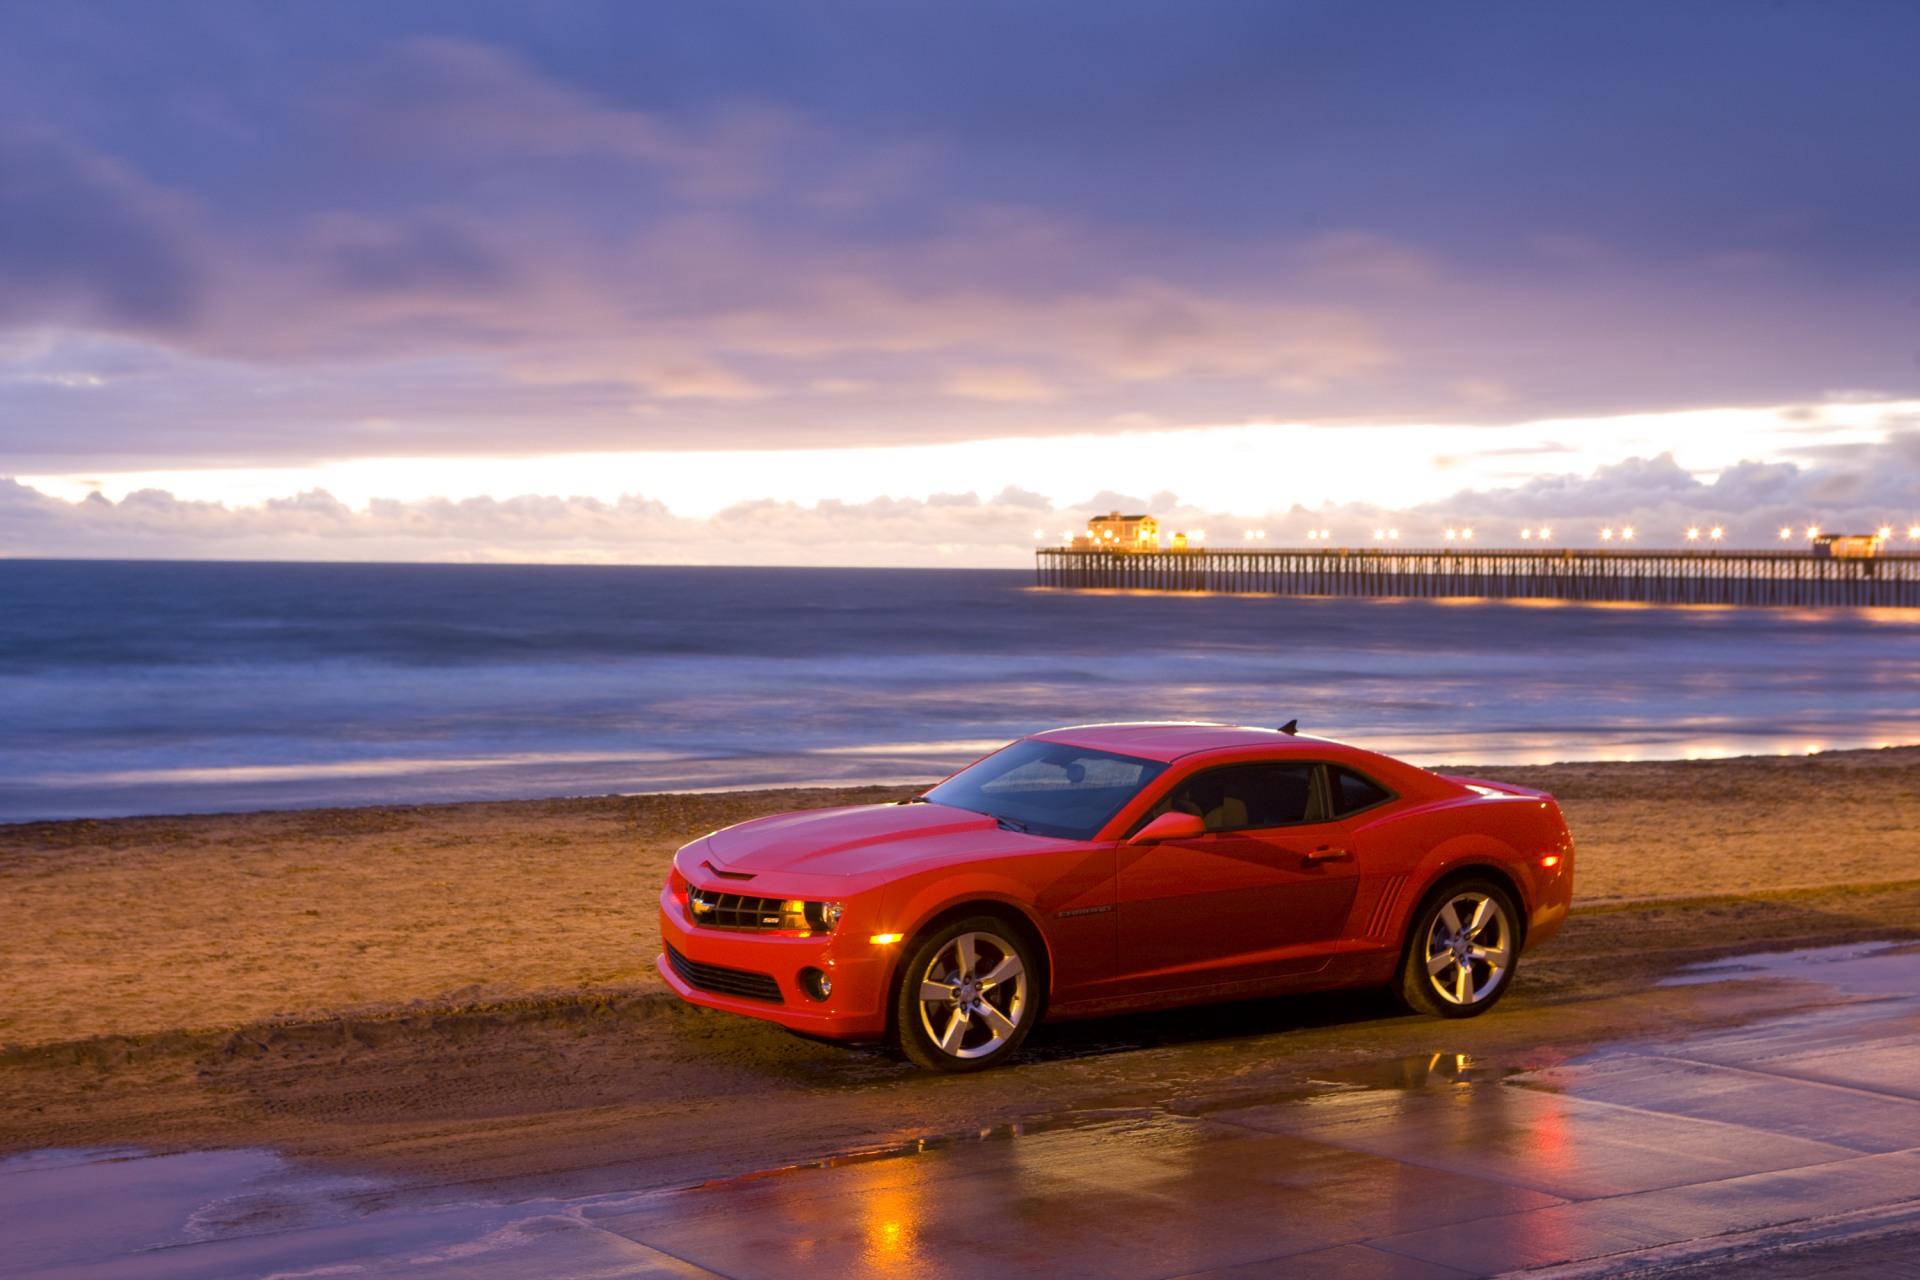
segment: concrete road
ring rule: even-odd
[[[1736,1028],[1604,1045],[1547,1067],[1447,1053],[1374,1063],[1253,1104],[1058,1114],[1034,1123],[922,1140],[690,1187],[507,1202],[442,1197],[427,1207],[373,1179],[312,1172],[261,1150],[150,1156],[124,1152],[49,1152],[0,1163],[0,1276],[440,1276],[1413,1277],[1658,1274],[1790,1276],[1847,1270],[1920,1277],[1920,947],[1873,945],[1749,959],[1688,976],[1687,982],[1790,975],[1810,984],[1801,1012]]]

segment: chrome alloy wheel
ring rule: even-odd
[[[1439,909],[1426,940],[1425,963],[1429,983],[1440,1000],[1455,1006],[1471,1006],[1496,991],[1512,961],[1512,928],[1504,906],[1488,894],[1471,889],[1454,895]]]
[[[931,1042],[944,1054],[971,1061],[995,1053],[1020,1026],[1028,1008],[1028,979],[1022,962],[1009,943],[989,932],[962,932],[936,951],[919,979],[918,1002],[922,1026]]]

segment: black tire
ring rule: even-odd
[[[1498,1001],[1512,981],[1520,954],[1520,915],[1510,893],[1496,881],[1480,876],[1449,881],[1430,894],[1414,917],[1405,945],[1399,995],[1410,1009],[1443,1017],[1460,1018],[1478,1016]],[[1482,903],[1486,904],[1487,915],[1474,927]]]
[[[1018,1051],[1039,1015],[1040,968],[1022,932],[998,916],[980,915],[954,921],[914,939],[895,979],[894,1024],[898,1049],[918,1067],[948,1073],[979,1071],[1007,1061]],[[974,971],[965,973],[961,961],[971,953]],[[935,985],[943,989],[939,999],[927,999]]]

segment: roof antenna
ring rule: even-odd
[[[1298,721],[1297,718],[1288,721],[1286,724],[1280,727],[1279,732],[1290,735],[1296,735],[1298,731]]]

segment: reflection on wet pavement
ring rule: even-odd
[[[1449,1050],[1322,1076],[1311,1091],[1186,1115],[1154,1110],[1074,1114],[975,1134],[933,1139],[683,1189],[560,1200],[402,1208],[375,1182],[305,1172],[267,1151],[150,1156],[124,1152],[51,1152],[0,1163],[0,1275],[173,1276],[918,1276],[1460,1276],[1532,1269],[1591,1275],[1622,1265],[1716,1263],[1864,1231],[1920,1229],[1920,948],[1877,946],[1744,958],[1682,980],[1791,976],[1823,984],[1832,997],[1795,1016],[1724,1031],[1609,1047],[1545,1069],[1523,1070]]]

